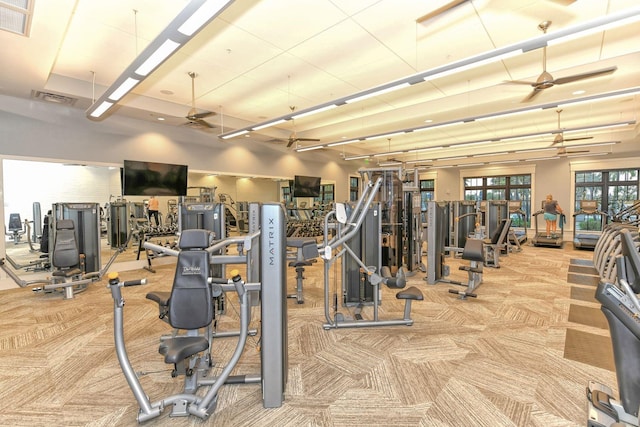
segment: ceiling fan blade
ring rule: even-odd
[[[468,1],[469,0],[454,0],[416,19],[416,23],[422,23],[429,20],[454,8]]]
[[[297,139],[290,138],[286,147],[286,148],[290,148],[294,143],[298,141]]]
[[[311,142],[319,142],[320,140],[321,139],[307,138],[296,138],[296,141]]]
[[[190,114],[186,117],[193,120],[203,119],[202,118],[208,117],[214,114],[213,112],[206,111],[200,113]]]
[[[198,119],[194,121],[196,122],[204,127],[212,129],[216,127],[212,125],[211,124],[201,119]]]
[[[564,141],[576,141],[580,140],[593,139],[593,136],[587,136],[583,137],[567,138],[564,139]]]
[[[595,77],[599,76],[613,73],[617,70],[617,66],[615,66],[606,68],[585,73],[564,77],[558,78],[553,81],[554,84],[563,84],[570,83],[576,81]]]
[[[565,141],[562,134],[556,134],[552,143],[551,146],[552,147],[558,144],[562,144]]]
[[[541,93],[543,89],[538,88],[534,88],[521,102],[529,102],[531,101]]]
[[[524,85],[535,86],[536,84],[536,82],[531,81],[513,80],[507,80],[509,81],[505,81],[502,83],[509,84],[517,84]]]

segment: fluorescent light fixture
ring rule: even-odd
[[[557,147],[548,147],[544,148],[531,149],[521,150],[517,150],[513,153],[521,154],[519,153],[530,152],[535,152],[552,151],[557,150]]]
[[[373,157],[376,157],[389,156],[402,154],[405,152],[401,151],[394,151],[396,152],[392,152],[378,153],[373,155]]]
[[[551,156],[549,157],[543,157],[537,158],[525,159],[524,161],[528,162],[537,161],[547,160],[558,159],[561,157],[557,156]]]
[[[345,157],[344,160],[357,160],[362,159],[369,158],[372,156],[368,154],[366,155],[360,155]]]
[[[361,141],[360,139],[350,139],[348,140],[335,142],[327,144],[327,147],[331,147],[349,144]]]
[[[557,105],[557,107],[561,107],[577,105],[594,102],[600,101],[604,101],[619,98],[640,94],[640,87],[632,87],[634,88],[623,89],[625,90],[616,91],[608,93],[584,97],[573,100],[560,101]]]
[[[103,101],[101,104],[90,113],[92,117],[96,117],[96,118],[100,116],[106,111],[114,104],[113,102]]]
[[[529,134],[523,135],[519,135],[496,139],[499,141],[505,142],[510,141],[520,140],[527,139],[538,139],[542,137],[545,137],[555,135],[551,132],[542,132],[540,133]]]
[[[571,158],[578,157],[584,157],[601,156],[611,154],[608,152],[600,152],[596,153],[588,153],[574,154],[570,154],[565,157]]]
[[[246,134],[250,131],[247,130],[242,130],[220,137],[223,139],[227,139]]]
[[[634,7],[597,18],[584,24],[579,24],[569,28],[572,31],[566,31],[569,29],[560,30],[551,34],[556,36],[548,40],[548,45],[551,46],[598,32],[629,24],[640,20],[640,7]]]
[[[178,29],[179,32],[189,37],[202,28],[208,21],[212,19],[224,8],[231,2],[228,0],[224,1],[216,0],[209,0],[199,7],[197,11],[186,20]]]
[[[314,145],[316,146],[300,147],[296,149],[297,152],[301,152],[315,150],[320,149],[325,147],[322,145]]]
[[[385,134],[375,135],[367,137],[365,137],[365,140],[372,140],[376,139],[385,138],[402,134],[406,133],[406,131],[398,131],[394,132]]]
[[[142,76],[146,76],[152,71],[175,51],[180,45],[180,44],[171,40],[167,40],[135,70],[135,73]]]
[[[485,153],[477,154],[469,156],[472,157],[484,157],[491,156],[506,155],[510,153],[506,151],[502,151],[504,152]]]
[[[418,73],[345,97],[340,98],[314,107],[309,110],[320,110],[327,105],[333,105],[340,106],[383,94],[449,74],[459,72],[493,62],[501,60],[526,52],[546,46],[553,40],[558,40],[566,36],[576,33],[583,33],[592,28],[597,28],[600,32],[604,26],[609,24],[622,25],[628,23],[627,19],[637,19],[640,14],[640,7],[634,7],[615,14],[605,15],[589,21],[548,33],[517,43],[489,51],[435,68]],[[459,123],[471,121],[475,119],[495,117],[516,112],[514,111],[480,116],[461,121],[404,130],[416,132]],[[556,108],[558,103],[534,108]],[[287,115],[279,118],[287,120],[291,119],[293,115]],[[256,126],[246,128],[256,130]],[[569,101],[565,104],[573,103],[578,101]],[[534,109],[522,109],[522,112]],[[297,114],[306,114],[304,110]]]
[[[259,125],[252,128],[250,129],[254,131],[262,129],[279,124],[283,123],[287,120],[283,119],[278,119],[280,120],[275,120],[270,122]]]
[[[410,86],[410,82],[404,82],[402,83],[393,85],[393,86],[384,87],[379,89],[374,89],[370,92],[365,93],[361,95],[346,99],[344,102],[348,104],[357,102],[366,99],[388,93],[397,90]]]
[[[514,111],[501,113],[497,113],[481,117],[475,119],[475,121],[481,121],[490,119],[499,118],[511,117],[535,111],[540,111],[543,109],[540,107],[536,107],[532,108],[526,108]]]
[[[407,150],[407,153],[414,153],[428,151],[437,150],[445,148],[444,146],[435,146],[433,147],[424,147]]]
[[[456,121],[437,124],[429,126],[419,128],[414,130],[414,132],[418,132],[433,129],[445,127],[464,123],[464,121],[460,120],[461,121]],[[432,123],[432,119],[427,122]]]
[[[138,84],[185,44],[234,0],[190,0],[187,4],[169,24],[147,46],[122,73],[115,81],[86,111],[87,118],[99,119]],[[104,103],[108,99],[113,102]]]
[[[471,69],[512,57],[522,54],[523,52],[522,48],[518,48],[499,54],[493,54],[491,53],[500,51],[502,49],[497,49],[491,52],[478,55],[466,58],[443,67],[437,67],[432,70],[440,70],[438,69],[446,68],[445,70],[437,72],[427,72],[423,79],[424,81],[428,81]]]
[[[635,121],[630,121],[628,122],[622,122],[609,124],[590,126],[592,127],[588,127],[581,129],[573,129],[564,131],[563,133],[571,133],[587,131],[594,130],[599,130],[620,127],[622,127],[630,125],[635,124]]]
[[[602,146],[615,145],[621,142],[619,141],[609,141],[607,142],[593,143],[581,144],[577,144],[565,145],[565,148],[575,148],[573,147],[585,148]]]
[[[471,156],[459,156],[447,157],[439,158],[436,160],[445,161],[455,160],[464,159],[469,157]]]
[[[113,101],[117,101],[139,83],[140,80],[129,77],[114,91],[110,94],[108,98]]]
[[[483,145],[489,143],[493,143],[497,141],[491,140],[483,140],[481,141],[476,141],[464,143],[450,145],[449,148],[460,148],[472,146]]]
[[[304,117],[318,113],[330,110],[337,107],[337,105],[333,104],[332,104],[320,108],[314,109],[301,113],[292,116],[292,119],[296,119]]]

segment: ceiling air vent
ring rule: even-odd
[[[33,12],[33,4],[35,0],[0,0],[0,29],[26,36],[29,36],[31,23]]]
[[[68,106],[73,106],[76,102],[78,98],[74,98],[62,95],[52,93],[48,92],[38,91],[32,90],[32,98],[44,101],[49,102],[55,103]]]

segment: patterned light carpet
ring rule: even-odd
[[[448,292],[450,284],[427,285],[420,271],[408,281],[422,290],[426,300],[413,302],[414,326],[324,330],[322,261],[305,271],[305,304],[288,301],[289,372],[284,406],[274,409],[263,409],[259,385],[229,385],[222,388],[215,414],[205,422],[195,418],[170,418],[167,413],[145,425],[280,426],[581,426],[586,424],[585,386],[592,379],[616,387],[608,331],[593,296],[595,286],[567,282],[571,258],[591,258],[592,252],[574,250],[569,242],[561,249],[524,246],[523,251],[500,259],[501,269],[485,268],[484,283],[477,289],[478,299],[460,300]],[[37,294],[26,288],[1,291],[0,314],[0,426],[135,426],[137,406],[117,363],[112,336],[112,300],[104,279],[69,301],[58,296]],[[172,378],[157,349],[160,335],[169,332],[169,327],[157,318],[157,306],[144,298],[147,291],[170,290],[173,265],[158,266],[155,275],[144,270],[122,272],[122,279],[148,277],[149,285],[124,289],[126,341],[132,363],[152,401],[181,390],[181,380]],[[259,336],[251,339],[234,373],[259,373]],[[402,318],[402,303],[395,300],[393,290],[384,289],[380,315],[384,318]],[[215,341],[216,368],[221,370],[236,344],[233,337]],[[230,304],[219,325],[222,330],[237,329],[237,306],[230,297]],[[456,267],[464,261],[447,258],[454,279],[464,281],[467,275]],[[289,269],[289,291],[294,292],[296,273]],[[256,312],[252,327],[260,327]]]

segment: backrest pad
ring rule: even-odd
[[[77,266],[79,263],[79,252],[76,238],[74,221],[69,219],[57,220],[56,231],[52,259],[53,266],[59,268],[67,268]]]
[[[205,327],[213,321],[213,307],[211,287],[208,281],[210,274],[210,264],[209,253],[203,249],[209,245],[210,233],[206,230],[184,230],[181,235],[179,243],[181,250],[178,257],[172,290],[169,302],[169,322],[172,327],[182,329],[196,329]]]

